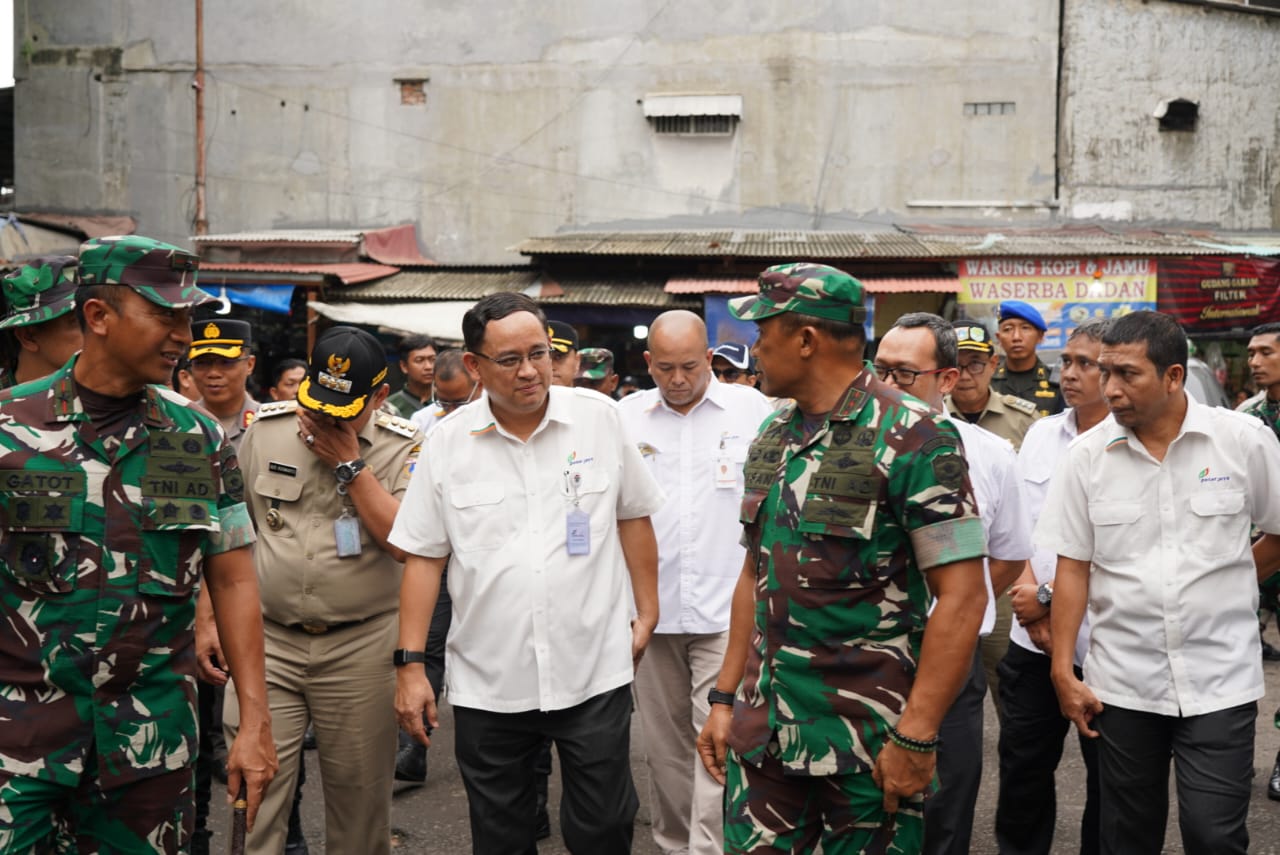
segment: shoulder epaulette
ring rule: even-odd
[[[375,422],[378,426],[389,430],[400,435],[413,439],[418,433],[418,427],[410,420],[399,416],[391,415],[379,410],[375,415]]]
[[[1035,404],[1012,394],[1002,394],[1003,402],[1009,407],[1025,414],[1034,416],[1038,411]]]
[[[259,420],[276,416],[295,413],[297,409],[297,400],[286,400],[284,401],[277,401],[263,404],[256,413],[255,420]]]

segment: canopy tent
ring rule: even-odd
[[[337,322],[367,325],[408,333],[420,333],[436,338],[458,340],[462,338],[462,316],[474,305],[475,301],[451,301],[376,303],[327,303],[313,300],[308,306],[324,317]]]

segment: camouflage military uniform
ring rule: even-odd
[[[1032,369],[1020,372],[1009,371],[1006,363],[1002,361],[991,378],[991,389],[995,392],[1011,395],[1033,404],[1038,416],[1052,415],[1062,411],[1065,405],[1058,384],[1051,381],[1051,370],[1037,357],[1035,365]]]
[[[111,851],[177,851],[191,829],[190,766],[196,740],[193,620],[202,558],[253,542],[236,455],[213,420],[192,410],[185,399],[160,386],[146,387],[137,414],[117,436],[99,436],[86,414],[71,373],[74,362],[51,376],[15,388],[0,404],[0,604],[8,630],[0,635],[0,719],[0,852],[43,851],[54,831],[74,812],[80,834],[108,841]]]
[[[986,405],[976,421],[967,419],[981,427],[1009,441],[1016,450],[1020,448],[1022,440],[1030,426],[1039,416],[1033,404],[1016,396],[997,392],[993,385]],[[947,412],[955,417],[967,418],[956,406],[951,396],[945,398]]]
[[[824,779],[805,791],[820,801],[832,836],[823,840],[828,852],[836,839],[842,852],[918,852],[922,833],[921,798],[902,802],[896,816],[882,813],[882,791],[872,782],[871,769],[911,691],[929,602],[924,570],[985,554],[984,536],[955,428],[914,399],[895,391],[863,370],[816,433],[806,437],[801,412],[789,405],[765,426],[748,453],[741,518],[750,555],[756,560],[755,633],[733,715],[727,785],[726,851],[742,851],[770,838],[780,850],[804,847],[796,832],[763,825],[771,802],[788,800],[798,775]],[[741,763],[750,763],[778,783],[757,793],[746,790]]]

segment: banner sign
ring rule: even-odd
[[[1256,258],[1214,256],[1206,257],[1160,259],[1158,309],[1175,317],[1189,333],[1222,332],[1247,329],[1259,324],[1280,320],[1280,261]]]
[[[1019,300],[1029,303],[1042,313],[1047,329],[1041,348],[1062,349],[1070,330],[1087,319],[1116,317],[1133,311],[1156,308],[1156,263],[1150,258],[1120,258],[987,258],[962,260],[959,266],[960,292],[958,298],[959,307],[965,317],[987,323],[992,331],[997,327],[998,304],[1005,300]]]

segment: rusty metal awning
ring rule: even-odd
[[[322,263],[224,262],[203,262],[200,266],[201,279],[210,279],[209,274],[239,274],[238,278],[262,274],[278,277],[282,275],[316,275],[336,278],[344,284],[357,284],[386,277],[396,273],[400,268],[380,264],[359,262],[347,263]]]
[[[489,294],[505,291],[524,293],[548,305],[580,304],[664,309],[669,308],[701,308],[700,299],[666,293],[660,280],[613,280],[601,278],[555,278],[530,267],[506,268],[437,268],[401,271],[376,282],[342,290],[342,301],[375,302],[477,300]]]
[[[905,277],[865,278],[859,277],[866,291],[872,294],[911,293],[960,293],[960,280],[954,277]]]

